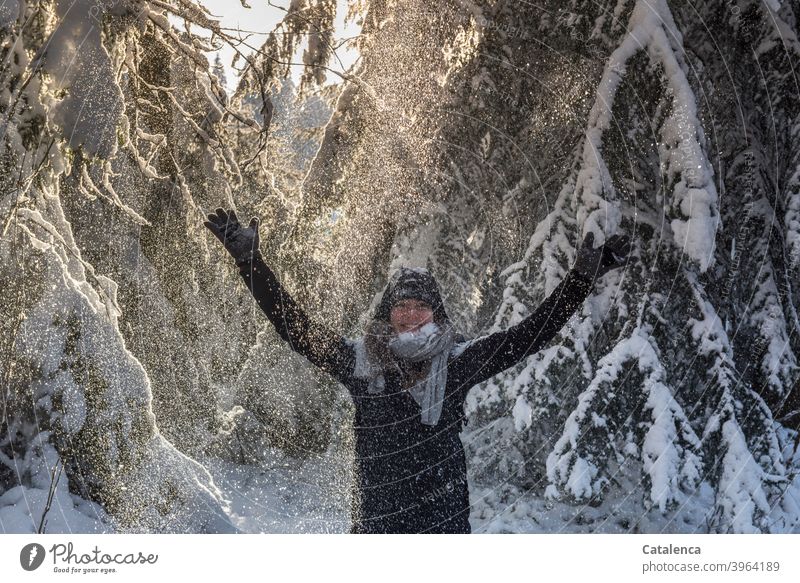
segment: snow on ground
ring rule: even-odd
[[[663,516],[656,510],[644,512],[638,509],[638,500],[623,497],[615,501],[607,501],[597,507],[548,501],[542,497],[522,492],[509,485],[501,487],[479,487],[472,485],[471,490],[472,513],[470,519],[473,533],[706,533],[705,520],[713,494],[707,486],[702,487],[696,497],[678,511]],[[218,460],[207,460],[207,466],[217,485],[231,502],[231,521],[243,533],[347,533],[350,527],[348,500],[344,496],[339,500],[328,498],[324,481],[325,467],[312,459],[299,467],[292,464],[267,468],[240,465]],[[109,533],[115,531],[98,505],[59,492],[48,515],[46,533]],[[0,496],[0,530],[4,533],[35,533],[48,495],[45,490],[17,487]],[[800,527],[791,532],[800,533]]]
[[[350,528],[349,506],[351,497],[346,494],[347,484],[337,490],[345,490],[339,495],[334,494],[332,486],[339,481],[334,463],[322,456],[316,456],[304,461],[299,461],[276,455],[273,463],[260,466],[237,464],[209,458],[203,462],[211,473],[216,484],[231,503],[231,521],[244,533],[347,533]]]
[[[19,460],[21,465],[26,462],[30,465],[30,473],[31,487],[16,486],[0,494],[0,532],[5,533],[27,534],[38,533],[44,515],[44,532],[61,534],[74,533],[95,533],[114,532],[113,521],[98,504],[87,501],[76,495],[70,493],[66,474],[51,473],[52,469],[56,465],[58,458],[54,448],[45,442],[30,460]],[[52,484],[57,475],[49,509],[45,514]]]
[[[657,510],[643,511],[637,494],[628,497],[623,491],[615,498],[611,497],[596,507],[585,504],[572,504],[547,500],[542,496],[522,492],[510,485],[498,487],[471,487],[472,514],[470,519],[474,533],[619,533],[706,533],[704,518],[713,500],[711,489],[706,485],[700,488],[695,498],[676,511],[663,515]]]
[[[47,514],[44,532],[54,534],[86,533],[90,534],[114,532],[107,516],[99,505],[82,499],[78,496],[67,493],[59,487]],[[37,532],[45,509],[49,491],[41,489],[18,486],[5,492],[0,498],[0,533],[32,534]]]
[[[305,460],[292,459],[275,449],[264,452],[261,465],[238,464],[212,457],[198,460],[210,473],[214,482],[229,502],[230,521],[243,533],[347,533],[350,528],[350,497],[348,479],[336,457],[337,448],[333,446],[324,454],[311,456]],[[693,495],[685,497],[677,507],[662,515],[657,509],[644,510],[641,500],[642,486],[625,476],[637,473],[619,471],[616,475],[614,486],[599,506],[545,500],[540,487],[525,492],[509,484],[487,486],[470,482],[472,533],[706,533],[709,513],[713,506],[713,491],[705,481]],[[47,533],[114,533],[113,522],[99,506],[68,492],[66,479],[58,483],[47,521]],[[48,489],[15,487],[0,496],[0,533],[35,533],[47,501]],[[800,499],[800,478],[796,478],[785,494],[796,502]],[[800,527],[796,526],[789,532],[800,533]],[[776,525],[776,532],[785,531]]]

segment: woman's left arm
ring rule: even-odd
[[[468,389],[477,384],[514,365],[524,358],[537,352],[547,344],[561,329],[589,294],[593,286],[592,280],[573,269],[534,312],[518,323],[504,330],[469,341],[467,347],[451,361],[449,368],[457,367],[461,370],[464,388]]]
[[[505,330],[467,342],[466,348],[450,362],[449,367],[456,366],[460,368],[464,394],[473,386],[512,366],[524,358],[537,352],[547,344],[561,329],[578,307],[582,305],[592,288],[595,280],[611,270],[626,265],[631,246],[627,235],[612,235],[599,248],[594,248],[594,234],[589,230],[584,239],[575,263],[564,279],[532,314],[517,324]]]

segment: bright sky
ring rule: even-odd
[[[285,13],[281,8],[286,8],[289,4],[289,0],[272,0],[271,4],[266,0],[247,0],[252,8],[244,8],[239,0],[199,0],[225,27],[236,28],[253,33],[246,42],[254,48],[260,48],[267,35],[282,18]],[[347,0],[337,0],[336,36],[337,40],[357,35],[359,28],[351,21],[346,29],[343,20],[347,10]],[[236,85],[235,74],[230,65],[235,53],[232,48],[227,47],[219,53],[225,67],[228,79],[228,90],[232,91]],[[342,47],[336,53],[346,69],[357,59],[357,51],[350,51]],[[294,66],[293,78],[298,81],[303,68]],[[335,56],[330,65],[332,69],[342,70]],[[300,62],[304,44],[295,58],[296,62]],[[336,82],[337,78],[330,73],[327,78],[329,82]]]

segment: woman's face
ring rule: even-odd
[[[428,323],[433,322],[433,312],[431,306],[427,303],[423,301],[415,299],[402,299],[395,303],[390,312],[390,323],[397,334],[416,330]]]

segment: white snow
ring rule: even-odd
[[[721,515],[717,520],[722,529],[737,532],[762,532],[765,528],[764,516],[770,511],[766,489],[773,480],[781,481],[789,478],[780,448],[777,428],[763,399],[741,380],[732,361],[733,355],[730,343],[714,307],[705,297],[695,274],[686,274],[695,303],[702,315],[702,319],[689,318],[696,352],[713,357],[713,362],[708,371],[708,380],[714,391],[715,408],[706,423],[702,438],[704,442],[713,439],[718,439],[720,451],[724,452],[721,464],[721,474],[715,503]],[[758,440],[754,443],[748,443],[740,428],[746,417],[749,426],[757,426]],[[745,409],[745,398],[751,408]]]
[[[547,459],[547,475],[550,482],[550,497],[558,497],[558,489],[563,487],[571,496],[578,500],[589,498],[601,488],[603,479],[591,457],[591,452],[581,447],[588,431],[608,431],[607,420],[597,415],[596,410],[606,410],[615,395],[613,391],[614,383],[623,373],[625,367],[636,363],[638,370],[646,375],[642,390],[646,396],[645,408],[649,421],[643,441],[639,444],[627,442],[621,449],[628,454],[641,451],[643,470],[650,480],[650,499],[662,512],[666,512],[668,503],[680,500],[680,486],[692,490],[698,484],[702,468],[699,452],[700,442],[692,430],[685,413],[672,396],[666,384],[665,373],[646,330],[636,330],[630,337],[620,340],[610,353],[599,360],[597,372],[589,385],[581,394],[577,406],[568,418],[561,436]],[[616,448],[614,435],[596,438]]]
[[[732,532],[749,534],[762,532],[761,528],[753,524],[752,518],[756,507],[765,514],[769,514],[770,506],[762,487],[762,470],[754,460],[738,424],[729,419],[723,424],[722,434],[726,444],[722,473],[719,488],[723,495],[720,502],[725,515],[732,517],[730,528]]]
[[[21,324],[15,346],[17,356],[36,365],[38,380],[33,387],[38,404],[65,435],[72,436],[84,430],[88,417],[92,416],[91,432],[103,432],[104,439],[94,441],[104,465],[91,468],[101,474],[107,488],[123,492],[119,510],[121,518],[135,516],[138,528],[169,532],[229,532],[233,530],[225,512],[226,503],[204,468],[178,451],[156,431],[151,408],[150,382],[143,367],[126,348],[117,320],[120,313],[116,298],[107,294],[116,288],[94,278],[94,270],[82,258],[62,209],[56,186],[54,191],[37,193],[42,202],[38,210],[23,208],[18,210],[18,225],[21,233],[41,256],[41,293]],[[154,503],[172,487],[180,494],[159,510]],[[77,376],[91,370],[92,382],[78,382]],[[122,451],[137,463],[126,466],[122,464]],[[55,407],[55,396],[66,404],[60,410]],[[84,467],[84,479],[91,481],[98,476],[87,475]],[[28,275],[29,281],[36,281],[35,275]],[[89,401],[95,403],[89,413]]]
[[[512,414],[514,421],[515,430],[520,431],[531,426],[532,420],[532,414],[533,412],[531,407],[525,398],[521,395],[519,395],[516,400],[512,410]]]
[[[625,74],[628,61],[638,52],[646,50],[651,62],[662,65],[672,103],[669,116],[660,129],[662,142],[659,147],[661,163],[669,177],[672,191],[672,215],[670,223],[674,236],[674,245],[698,263],[702,272],[709,268],[714,258],[715,234],[720,225],[717,195],[713,177],[713,169],[705,153],[705,137],[697,115],[696,98],[687,79],[685,68],[676,55],[683,55],[682,37],[664,0],[637,0],[627,27],[628,33],[609,58],[597,90],[597,98],[591,111],[584,144],[583,163],[576,189],[584,204],[577,214],[585,232],[592,230],[596,236],[596,244],[602,244],[602,233],[614,233],[620,225],[621,217],[614,187],[602,151],[602,136],[612,122],[612,110],[618,88]]]
[[[786,211],[784,216],[784,220],[787,244],[789,251],[789,263],[792,268],[797,269],[800,265],[800,164],[798,164],[788,182],[786,189]]]
[[[47,102],[50,121],[58,127],[70,146],[75,149],[82,147],[88,155],[109,158],[117,149],[117,124],[123,112],[123,95],[116,81],[116,74],[109,55],[102,42],[99,22],[106,5],[92,0],[57,0],[56,11],[59,23],[45,44],[46,49],[41,56],[44,71],[51,77],[50,92],[65,91],[67,95],[61,99],[52,94]]]
[[[46,442],[47,435],[40,435],[40,443],[31,459],[19,461],[20,465],[30,467],[32,487],[16,486],[4,492],[0,497],[0,533],[38,533],[41,526],[44,533],[98,533],[114,531],[113,521],[105,512],[100,505],[87,501],[69,492],[66,471],[62,473],[55,485],[54,494],[48,510],[47,504],[52,482],[51,470],[55,467],[59,458],[53,446]]]

